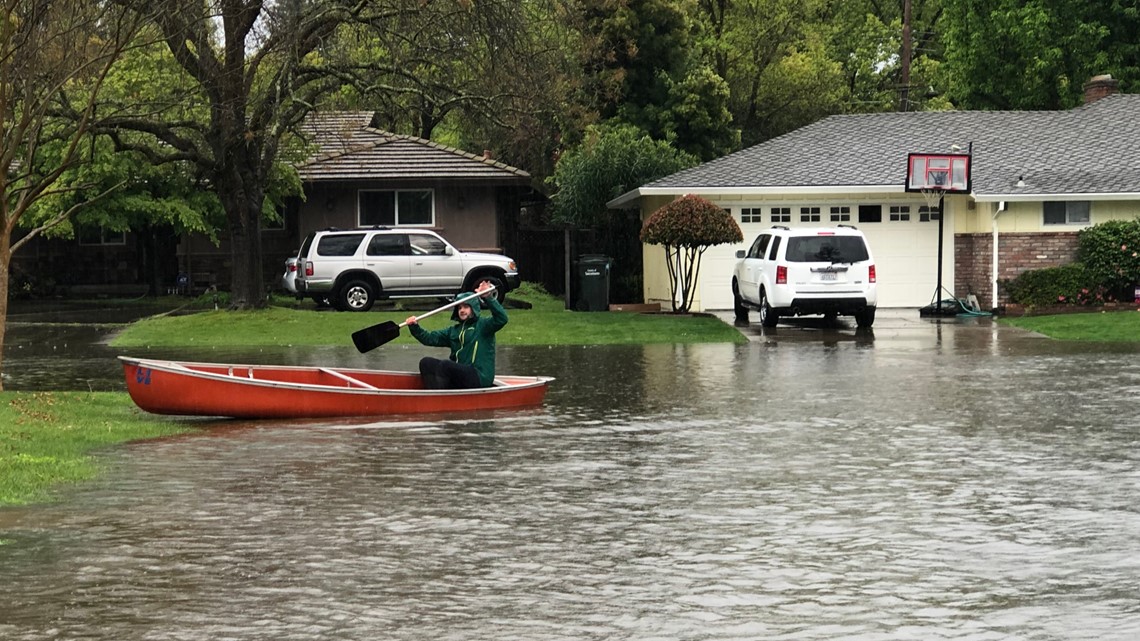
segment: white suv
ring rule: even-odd
[[[350,311],[368,311],[378,298],[398,298],[454,295],[460,292],[473,290],[479,282],[488,281],[496,286],[496,296],[502,301],[509,290],[517,288],[520,283],[515,261],[503,255],[459,251],[435,232],[419,229],[378,227],[367,229],[345,230],[331,229],[309,233],[299,251],[294,282],[297,297],[327,298],[338,309]]]
[[[807,228],[791,229],[778,225],[760,234],[747,252],[740,250],[732,281],[735,313],[738,321],[747,322],[749,308],[759,310],[763,327],[775,327],[780,317],[819,314],[831,319],[841,314],[854,316],[858,328],[870,328],[874,321],[877,302],[876,272],[872,256],[863,233],[852,226],[842,225],[832,228]]]

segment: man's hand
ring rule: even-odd
[[[410,317],[406,319],[405,323],[407,326],[416,325],[418,321],[416,316],[410,316]]]
[[[486,299],[490,295],[494,293],[491,283],[488,281],[483,281],[476,287],[475,293],[479,294],[481,298]]]

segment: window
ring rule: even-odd
[[[355,233],[351,234],[343,234],[327,235],[318,240],[317,255],[324,256],[347,257],[353,256],[364,238],[364,233]]]
[[[895,222],[910,221],[910,206],[889,206],[889,220]]]
[[[749,258],[763,258],[765,252],[771,239],[771,235],[767,234],[762,234],[756,239],[747,256]]]
[[[830,207],[830,222],[850,222],[850,207],[844,206]]]
[[[787,250],[784,255],[789,262],[816,262],[825,261],[840,262],[857,262],[869,260],[867,248],[861,236],[805,236],[789,238]]]
[[[771,223],[791,223],[791,207],[773,207],[771,210]]]
[[[882,222],[882,205],[860,205],[858,211],[858,221],[861,223],[878,223]]]
[[[369,256],[399,256],[408,254],[406,244],[407,236],[403,234],[383,233],[377,233],[370,241],[366,253]]]
[[[411,255],[446,255],[447,245],[439,238],[433,235],[420,233],[422,234],[408,234]]]
[[[770,248],[768,258],[770,260],[775,260],[780,247],[781,239],[779,236],[775,236],[770,244]]]
[[[940,212],[938,207],[933,207],[922,205],[918,209],[919,222],[928,222],[940,220]]]
[[[1088,224],[1090,220],[1090,201],[1047,201],[1043,203],[1045,225]]]
[[[821,218],[820,211],[820,207],[800,207],[800,222],[820,222]]]
[[[79,244],[92,246],[103,245],[125,245],[125,232],[121,231],[112,231],[101,226],[99,227],[85,227],[78,229],[77,234]]]
[[[741,223],[757,223],[762,222],[762,214],[760,208],[741,208]]]
[[[429,190],[400,190],[398,191],[360,191],[358,195],[358,225],[365,226],[431,225],[434,221],[433,191]]]

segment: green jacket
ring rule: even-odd
[[[495,374],[495,354],[496,346],[495,333],[508,323],[507,312],[493,295],[486,300],[476,297],[464,303],[470,305],[474,314],[465,322],[459,322],[445,329],[433,331],[423,329],[418,323],[409,326],[411,335],[424,345],[438,347],[447,347],[451,349],[450,359],[460,364],[469,364],[474,366],[478,372],[481,384],[485,387],[492,386]],[[491,313],[490,318],[480,316],[482,299]],[[458,298],[470,296],[473,292],[463,292]]]

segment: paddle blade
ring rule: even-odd
[[[400,326],[391,320],[356,331],[352,335],[352,340],[359,352],[363,353],[367,352],[395,339],[400,335]]]

